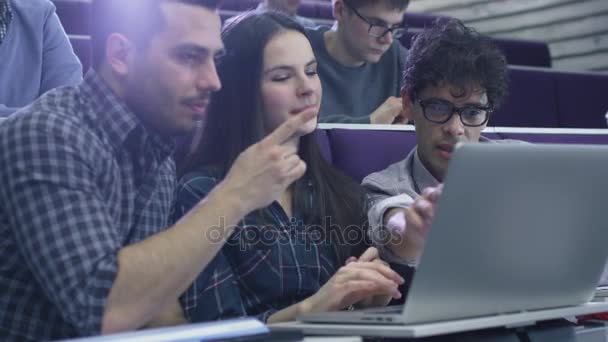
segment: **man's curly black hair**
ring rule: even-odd
[[[487,94],[489,103],[493,108],[499,107],[507,93],[507,77],[506,58],[490,38],[481,34],[466,26],[460,21],[456,19],[438,19],[433,26],[416,35],[404,67],[403,82],[406,93],[413,99],[424,89],[430,86],[439,86],[442,81],[459,88],[458,94],[452,94],[457,97],[466,96],[472,91],[471,87],[480,86],[484,88]]]

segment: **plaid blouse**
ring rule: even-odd
[[[1,45],[7,33],[10,23],[12,19],[12,12],[10,4],[10,0],[0,0],[0,45]]]
[[[245,316],[254,316],[265,322],[271,315],[316,293],[331,277],[345,261],[338,260],[332,246],[323,235],[320,228],[302,222],[303,212],[296,207],[291,221],[277,201],[264,209],[262,215],[255,213],[246,216],[214,259],[181,298],[182,305],[187,316],[192,321],[206,321]],[[202,172],[192,173],[185,176],[178,186],[176,205],[176,218],[180,217],[202,199],[221,181],[222,175],[212,169],[207,169]],[[352,255],[360,255],[367,245],[367,242],[353,249]],[[312,201],[314,189],[309,185],[308,198]]]
[[[170,155],[173,149],[172,142],[146,130],[139,120],[94,72],[90,70],[81,86],[58,88],[47,93],[28,107],[0,124],[0,281],[0,340],[48,340],[100,333],[105,303],[118,271],[117,253],[122,247],[139,241],[167,227],[175,189],[175,165]]]

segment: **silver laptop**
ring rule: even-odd
[[[605,266],[604,271],[602,275],[594,296],[594,300],[601,300],[605,301],[608,300],[608,262]]]
[[[299,317],[300,327],[310,323],[345,323],[420,326],[425,327],[444,322],[443,333],[454,331],[452,321],[475,323],[467,326],[474,328],[519,324],[525,322],[608,310],[606,303],[586,303],[592,298],[608,256],[608,146],[582,145],[504,144],[466,144],[459,147],[450,163],[444,189],[427,242],[404,306],[391,313],[395,308],[342,312],[319,313]],[[425,336],[415,332],[399,336]],[[326,326],[318,331],[331,333]]]

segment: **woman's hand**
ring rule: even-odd
[[[380,259],[378,250],[373,247],[369,247],[359,258],[351,257],[345,261],[347,265],[353,262],[373,262],[381,264],[390,267],[387,262]],[[362,308],[375,307],[379,307],[386,306],[393,298],[398,299],[390,295],[385,295],[381,294],[370,297],[363,299],[355,305]]]
[[[378,251],[374,248],[370,248],[356,261],[349,260],[346,265],[341,267],[327,283],[315,294],[300,303],[299,314],[315,312],[338,311],[365,300],[370,300],[365,304],[374,304],[382,302],[384,306],[392,298],[398,299],[402,296],[397,287],[405,281],[385,263],[377,260]]]

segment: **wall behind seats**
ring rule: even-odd
[[[456,0],[412,0],[409,8],[413,11],[422,11],[456,17],[480,31],[494,37],[539,40],[548,43],[552,57],[552,64],[556,69],[575,71],[608,71],[608,0],[537,0],[533,1],[513,0],[488,1]]]

